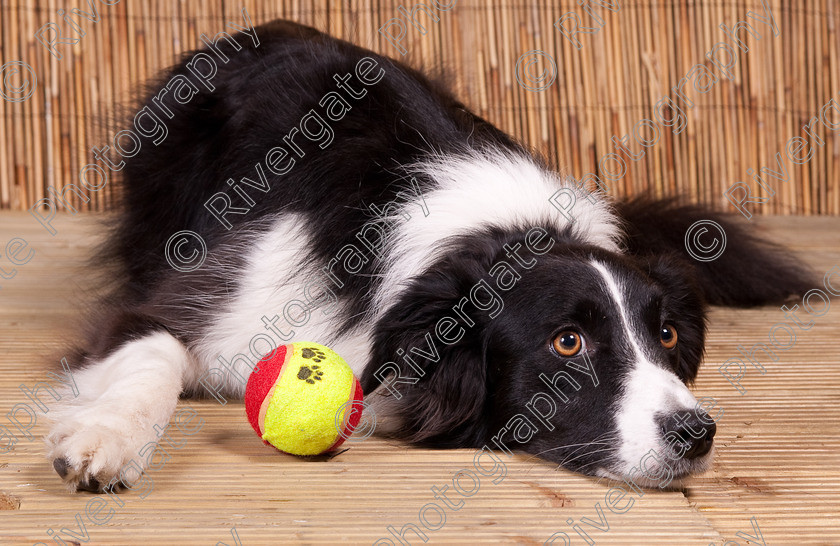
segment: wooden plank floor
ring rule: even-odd
[[[43,453],[43,414],[34,429],[34,441],[21,438],[12,451],[0,454],[0,544],[50,543],[53,531],[72,543],[64,528],[78,532],[78,520],[84,522],[89,544],[234,544],[233,527],[241,544],[296,544],[370,543],[388,535],[387,527],[419,522],[419,510],[436,499],[430,487],[452,487],[452,478],[459,470],[472,467],[472,450],[436,451],[417,449],[373,438],[351,444],[350,450],[328,461],[303,461],[276,452],[260,443],[248,425],[241,402],[222,407],[214,401],[183,400],[206,421],[201,431],[190,437],[173,436],[173,441],[188,440],[161,468],[147,474],[154,489],[143,498],[131,491],[109,501],[100,516],[115,510],[107,522],[96,526],[85,512],[91,494],[68,495]],[[755,534],[750,518],[757,523],[766,544],[840,544],[840,301],[836,301],[810,330],[798,332],[795,346],[767,365],[764,376],[751,369],[743,383],[748,392],[742,397],[716,370],[724,360],[737,356],[736,346],[764,342],[771,327],[785,318],[779,309],[713,310],[706,362],[695,389],[698,396],[713,396],[725,412],[718,425],[714,468],[678,491],[648,491],[623,515],[604,510],[610,530],[588,530],[596,544],[721,544],[728,540],[749,544],[735,533]],[[91,217],[59,217],[57,236],[51,237],[27,214],[3,213],[0,218],[3,245],[13,237],[25,237],[37,255],[0,288],[0,424],[9,425],[4,416],[16,404],[28,401],[18,386],[48,380],[45,365],[57,365],[62,341],[68,339],[96,281],[80,267],[98,236]],[[571,544],[586,544],[566,520],[595,519],[610,484],[570,473],[523,454],[505,460],[507,474],[499,484],[484,476],[478,490],[457,510],[445,508],[446,523],[438,530],[425,530],[431,543],[503,543],[542,544],[556,531],[568,533]],[[756,229],[797,250],[802,258],[822,274],[840,263],[840,218],[757,218]],[[434,511],[425,512],[429,526],[438,522]]]

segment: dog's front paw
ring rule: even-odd
[[[76,412],[66,412],[54,426],[46,438],[48,458],[71,492],[79,490],[97,492],[114,485],[114,481],[120,479],[120,471],[134,459],[131,468],[139,473],[145,467],[145,457],[138,455],[145,444],[157,442],[158,438],[152,426],[144,427],[139,420],[110,414],[103,408],[91,409]],[[136,478],[133,471],[131,477]]]

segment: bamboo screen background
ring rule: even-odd
[[[840,10],[833,0],[766,0],[780,31],[775,37],[769,26],[746,15],[750,11],[759,16],[766,14],[761,0],[693,1],[657,0],[619,1],[615,12],[607,8],[608,0],[592,0],[583,7],[571,0],[458,0],[450,10],[439,11],[431,0],[425,2],[441,21],[416,16],[428,31],[425,36],[409,24],[404,41],[405,57],[377,31],[392,18],[400,18],[399,0],[236,0],[122,0],[108,6],[105,0],[0,0],[0,59],[6,68],[0,79],[7,100],[0,99],[0,208],[26,210],[48,190],[77,182],[81,167],[94,161],[90,148],[111,145],[141,84],[175,62],[182,52],[201,47],[200,34],[215,36],[230,21],[243,27],[243,6],[255,26],[281,16],[306,24],[422,68],[442,67],[451,75],[457,95],[479,114],[525,142],[576,179],[599,171],[599,158],[616,150],[611,138],[629,134],[640,119],[655,119],[654,105],[666,94],[682,108],[687,118],[681,134],[660,125],[661,139],[638,161],[628,161],[625,176],[607,182],[610,193],[621,197],[650,190],[659,195],[687,194],[690,199],[733,211],[723,194],[735,182],[744,181],[769,201],[748,206],[754,214],[840,214],[840,137],[817,122],[810,138],[801,128],[832,98],[840,100],[839,36]],[[739,51],[729,80],[706,55],[718,41],[737,46],[720,27],[746,20],[761,37],[740,33],[750,51]],[[97,7],[98,22],[72,16],[84,33],[76,45],[56,45],[63,58],[56,59],[34,36],[43,25],[55,22],[66,37],[79,37],[58,11],[87,10]],[[671,90],[698,63],[720,79],[702,94],[687,85],[682,92],[694,105],[690,108]],[[597,33],[576,35],[582,47],[578,50],[553,24],[569,10],[577,13],[583,27],[599,28],[595,15],[604,21]],[[74,201],[79,210],[108,210],[120,188],[114,178],[85,204]],[[777,169],[776,152],[790,176],[786,182],[763,176],[774,195],[759,189],[747,170]],[[814,149],[812,158],[799,166],[784,154],[787,141],[802,135]],[[545,85],[535,79],[550,68],[549,56],[557,64],[556,80],[541,91],[531,91],[517,83],[517,72],[528,85]],[[532,49],[544,52],[528,70],[528,57],[516,68],[518,59]],[[24,61],[33,71],[17,70],[10,61]],[[840,128],[840,109],[828,120]],[[633,153],[644,149],[630,138]],[[35,72],[36,84],[24,77]],[[402,2],[409,10],[417,2]]]

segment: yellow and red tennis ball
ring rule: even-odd
[[[296,342],[279,347],[259,361],[250,376],[246,387],[245,398],[246,414],[251,425],[264,442],[284,452],[296,455],[315,455],[336,449],[352,432],[361,420],[363,392],[349,365],[336,353],[324,345],[308,342]]]

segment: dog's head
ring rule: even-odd
[[[387,406],[399,419],[398,435],[429,446],[486,447],[498,451],[522,449],[581,473],[619,478],[632,477],[638,485],[663,486],[674,479],[705,469],[711,458],[715,424],[685,385],[695,378],[703,352],[705,324],[702,298],[689,269],[670,259],[641,260],[574,243],[574,239],[514,239],[499,232],[457,242],[460,251],[448,254],[415,281],[381,321],[372,361],[362,381],[368,393],[382,381],[379,392],[390,397]]]
[[[634,476],[637,483],[656,486],[704,469],[710,461],[716,425],[685,385],[695,379],[703,352],[705,325],[702,298],[692,282],[691,271],[664,257],[652,263],[589,248],[558,248],[556,253],[542,256],[505,300],[505,313],[487,325],[489,375],[496,427],[507,432],[516,413],[539,429],[523,448],[579,472],[617,478]],[[522,438],[531,425],[525,424],[519,434]]]

